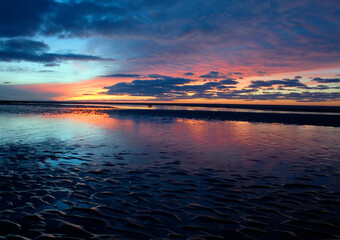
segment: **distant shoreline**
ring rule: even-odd
[[[296,105],[270,105],[248,104],[212,104],[190,103],[162,103],[156,102],[158,103],[148,102],[138,102],[134,103],[130,102],[90,102],[68,101],[16,101],[0,100],[0,104],[61,104],[89,104],[94,105],[98,104],[109,105],[154,105],[177,106],[197,107],[220,108],[228,108],[249,109],[258,110],[281,111],[285,111],[308,112],[319,112],[340,113],[340,106],[318,106]]]
[[[336,127],[340,127],[340,115],[336,115],[304,114],[292,114],[270,113],[241,112],[234,112],[202,111],[172,110],[158,110],[136,109],[126,109],[122,110],[101,110],[101,112],[105,112],[112,116],[129,117],[133,116],[148,117],[166,117],[177,118],[192,119],[201,120],[234,121],[243,121],[261,123],[278,123],[285,124],[302,125],[325,126]]]

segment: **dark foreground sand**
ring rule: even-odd
[[[246,172],[236,169],[222,170],[218,171],[204,168],[190,171],[181,169],[179,161],[167,161],[156,163],[144,169],[135,169],[124,163],[122,154],[114,158],[122,160],[117,163],[105,162],[99,164],[91,161],[91,154],[81,157],[71,149],[67,150],[73,153],[73,157],[84,162],[77,166],[58,162],[58,158],[64,154],[59,148],[54,151],[45,150],[43,155],[31,146],[8,146],[1,148],[0,179],[1,184],[0,211],[1,236],[5,239],[68,239],[194,239],[338,239],[340,235],[339,206],[339,192],[334,190],[338,186],[315,184],[310,183],[315,179],[324,180],[330,176],[339,178],[339,172],[326,166],[320,168],[313,164],[296,164],[294,168],[296,172],[307,171],[309,177],[285,181],[277,176],[263,175],[257,171]]]

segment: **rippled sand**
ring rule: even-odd
[[[90,115],[62,111],[58,114],[12,115],[0,114],[1,129],[0,144],[0,236],[5,239],[204,239],[335,239],[340,238],[340,196],[339,129],[330,127],[259,124],[236,122],[189,120],[159,117],[114,116]]]

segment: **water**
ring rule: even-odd
[[[107,108],[85,106],[76,108],[47,106],[43,110],[34,106],[0,106],[0,167],[2,175],[1,192],[1,219],[6,219],[28,227],[20,229],[22,236],[39,237],[33,230],[35,225],[22,215],[41,216],[46,226],[43,231],[60,237],[53,224],[57,221],[65,230],[73,227],[67,223],[78,225],[78,233],[65,232],[67,236],[88,238],[92,234],[113,235],[124,238],[132,237],[145,239],[178,235],[184,239],[189,236],[222,237],[231,236],[235,239],[245,239],[249,237],[257,239],[309,239],[334,238],[340,236],[339,225],[340,128],[304,125],[288,125],[272,123],[255,123],[244,121],[211,121],[192,118],[160,117],[116,114],[113,108],[108,114]],[[86,221],[75,219],[73,215],[85,217],[98,217],[110,222],[111,228],[94,227]],[[103,206],[119,208],[125,210],[115,215],[120,218],[107,217],[109,210]],[[52,216],[45,213],[49,208],[64,212]],[[37,197],[44,201],[32,201]],[[17,182],[22,180],[24,187]],[[32,203],[35,209],[28,207]],[[89,213],[83,209],[92,209]]]
[[[65,108],[59,114],[49,113],[24,115],[24,109],[16,114],[0,114],[0,145],[17,144],[44,145],[50,142],[71,145],[69,146],[79,145],[86,153],[86,147],[95,147],[94,151],[103,154],[112,154],[118,151],[123,151],[138,154],[146,152],[152,154],[154,160],[165,155],[181,158],[181,154],[191,156],[197,162],[196,166],[223,167],[223,164],[234,162],[240,164],[252,159],[259,159],[263,161],[276,162],[282,160],[289,162],[297,162],[302,159],[315,159],[332,160],[336,163],[340,148],[340,128],[315,126],[256,123],[242,121],[212,121],[189,119],[140,116],[123,117],[101,113],[99,109],[86,107],[86,112]]]

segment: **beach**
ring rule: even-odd
[[[340,122],[338,113],[308,112],[284,113],[274,112],[185,110],[123,108],[108,105],[14,104],[2,103],[0,107],[0,239],[234,239],[340,239],[340,160]]]

